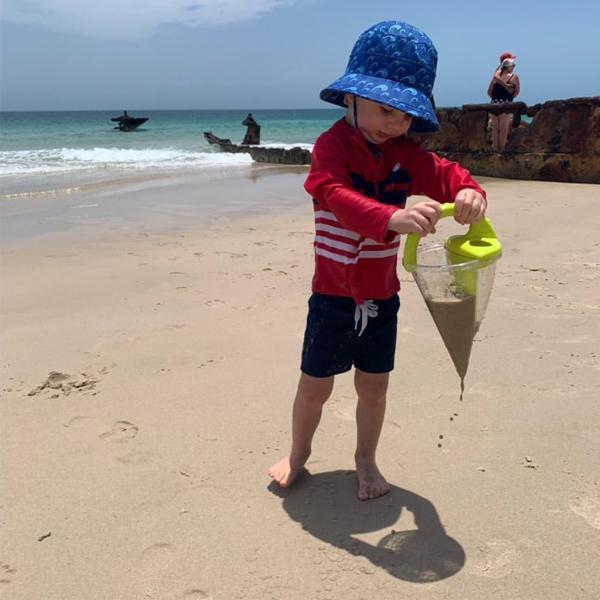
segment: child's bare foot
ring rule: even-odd
[[[390,486],[379,470],[375,463],[362,463],[356,462],[356,471],[358,482],[358,497],[361,501],[380,497],[390,492]]]
[[[302,455],[298,456],[293,453],[283,458],[271,467],[268,471],[269,476],[283,488],[289,487],[294,481],[303,469],[306,462],[310,454],[310,450]]]

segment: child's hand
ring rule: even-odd
[[[454,199],[455,205],[455,220],[461,224],[470,224],[479,220],[484,216],[487,205],[486,200],[477,190],[466,188],[459,191]]]
[[[427,201],[417,204],[409,208],[396,211],[392,216],[388,224],[388,229],[400,233],[415,233],[423,237],[430,233],[435,233],[435,225],[439,219],[441,211],[441,205],[435,201]]]

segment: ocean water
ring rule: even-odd
[[[135,131],[121,133],[110,119],[120,115],[122,111],[112,111],[48,112],[0,112],[0,196],[8,197],[72,189],[84,184],[145,174],[151,172],[246,167],[252,163],[250,155],[222,153],[205,141],[202,132],[207,131],[240,143],[247,128],[241,124],[248,111],[139,111],[129,110],[129,115],[149,117],[148,121]],[[288,147],[299,146],[311,149],[316,137],[342,116],[342,111],[334,109],[253,111],[253,116],[261,126],[261,144]]]

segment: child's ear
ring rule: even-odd
[[[352,103],[353,99],[353,95],[348,93],[344,95],[344,104],[346,107],[350,107]]]

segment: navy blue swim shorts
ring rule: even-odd
[[[352,298],[313,293],[308,302],[309,309],[302,353],[301,369],[303,373],[316,377],[327,377],[348,371],[354,366],[362,371],[370,373],[386,373],[393,370],[397,335],[397,318],[400,302],[397,294],[385,300],[376,300],[368,301],[368,305],[358,309],[356,304]]]

